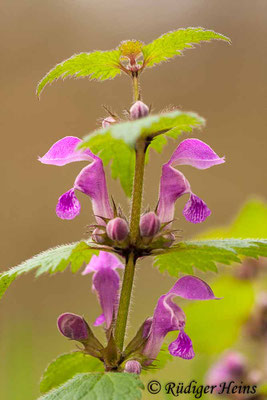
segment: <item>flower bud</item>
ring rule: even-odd
[[[237,378],[241,378],[245,374],[246,368],[246,361],[244,357],[240,354],[236,352],[229,352],[229,354],[225,356],[224,361],[225,368],[229,371],[230,374],[237,379]]]
[[[211,367],[207,374],[206,381],[208,385],[217,385],[216,391],[215,389],[216,394],[221,390],[220,385],[222,382],[226,382],[228,385],[231,381],[238,382],[246,379],[247,375],[247,364],[246,360],[243,355],[237,352],[231,351],[223,355],[221,359]]]
[[[111,124],[116,123],[116,120],[111,116],[109,116],[102,120],[102,128],[106,128],[110,126]]]
[[[170,233],[169,233],[167,234],[166,234],[162,236],[164,240],[163,247],[167,248],[171,246],[175,240],[175,238],[174,234]]]
[[[88,328],[87,324],[83,318],[78,315],[70,313],[65,313],[61,315],[60,315],[57,321],[58,328],[61,333],[61,334],[70,339],[79,341],[83,341],[87,340],[89,335],[88,332]]]
[[[155,236],[158,232],[160,228],[161,223],[159,218],[155,213],[151,211],[141,216],[140,223],[140,233],[142,237],[151,237]]]
[[[106,227],[106,231],[109,238],[115,241],[122,241],[126,239],[128,235],[129,232],[129,228],[127,223],[123,218],[117,217],[109,221]]]
[[[96,243],[103,244],[105,241],[104,233],[103,229],[97,228],[92,232],[92,238]]]
[[[149,107],[141,101],[138,101],[134,103],[130,109],[130,115],[131,119],[138,119],[144,117],[146,117],[149,113]]]
[[[134,360],[130,360],[126,362],[124,372],[132,373],[137,374],[139,375],[141,372],[141,365],[138,361]]]

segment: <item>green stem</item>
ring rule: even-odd
[[[115,331],[115,340],[118,347],[122,352],[123,349],[124,341],[132,291],[134,277],[136,258],[135,251],[134,251],[139,235],[139,224],[141,211],[142,199],[143,183],[145,159],[145,150],[146,152],[145,142],[142,140],[137,142],[136,147],[136,161],[134,182],[133,191],[130,224],[130,232],[131,248],[132,248],[126,261],[125,269],[122,287]]]
[[[139,100],[140,96],[139,89],[139,84],[138,75],[134,75],[132,76],[133,82],[133,94],[134,100],[135,102]]]
[[[126,328],[129,309],[132,289],[135,269],[134,252],[130,253],[130,254],[125,266],[125,269],[123,281],[120,298],[120,302],[118,312],[116,325],[115,332],[115,340],[118,347],[121,351],[123,350],[124,340]]]
[[[137,141],[136,146],[136,161],[134,181],[133,189],[132,202],[131,214],[130,219],[130,232],[131,244],[135,245],[139,235],[139,224],[141,211],[142,201],[143,184],[144,172],[145,161],[146,145],[143,139]]]

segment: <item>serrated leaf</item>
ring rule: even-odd
[[[191,28],[181,29],[167,33],[163,35],[149,44],[144,46],[142,42],[135,40],[130,40],[122,42],[115,50],[105,51],[96,51],[89,53],[84,53],[76,54],[52,68],[39,83],[37,89],[37,95],[39,96],[46,85],[60,78],[64,79],[67,77],[87,77],[92,80],[95,79],[100,81],[112,79],[123,71],[128,75],[132,76],[131,72],[120,63],[121,59],[127,59],[138,63],[141,71],[146,67],[151,67],[156,64],[180,54],[185,48],[193,48],[195,44],[205,41],[205,43],[214,39],[230,42],[230,39],[216,32],[198,27],[199,28]],[[143,55],[144,62],[138,61],[139,55]]]
[[[120,54],[120,50],[113,50],[109,51],[97,51],[90,53],[82,53],[74,55],[68,59],[57,65],[49,71],[39,83],[37,89],[37,95],[39,96],[46,85],[60,78],[64,79],[68,77],[87,77],[91,80],[95,79],[101,81],[114,78],[117,75],[121,73],[119,66]]]
[[[156,137],[152,140],[152,141],[150,145],[150,149],[152,149],[159,153],[161,153],[163,149],[163,147],[167,144],[167,140],[165,136],[164,135],[160,135]]]
[[[260,256],[267,257],[267,240],[261,239],[224,239],[220,240],[206,240],[181,242],[176,246],[167,250],[165,254],[162,254],[155,257],[155,267],[156,265],[161,273],[166,271],[172,276],[177,277],[180,272],[192,274],[193,272],[193,268],[197,268],[203,271],[217,271],[216,263],[228,265],[241,262],[239,256],[245,256],[254,258],[258,258]]]
[[[36,270],[36,276],[46,273],[53,273],[65,270],[70,265],[73,272],[77,272],[84,263],[88,263],[94,254],[98,254],[98,250],[93,249],[84,242],[78,242],[70,244],[55,247],[43,252],[22,263],[17,266],[12,268],[7,271],[0,274],[0,299],[7,289],[14,280],[15,279],[22,274]]]
[[[158,63],[165,61],[177,55],[181,55],[183,50],[190,48],[194,48],[194,45],[203,42],[208,42],[214,39],[228,41],[226,42],[230,43],[230,39],[223,35],[215,32],[211,30],[206,30],[200,27],[195,28],[191,28],[181,29],[164,34],[160,37],[147,45],[143,46],[142,50],[144,58],[144,62],[147,67],[151,67]]]
[[[72,352],[74,353],[65,354],[60,356],[51,363],[49,365],[45,371],[42,377],[40,384],[40,389],[41,393],[45,393],[61,385],[76,375],[80,373],[89,372],[100,372],[104,371],[103,363],[99,360],[89,355],[85,354],[81,352]]]
[[[167,144],[167,140],[165,136],[164,135],[160,135],[156,137],[151,141],[151,142],[148,149],[149,150],[153,149],[154,150],[158,153],[161,153],[163,149],[163,147]],[[150,151],[147,151],[146,154],[146,161],[145,159],[146,164],[148,164],[150,157]]]
[[[144,387],[138,376],[133,374],[123,373],[85,373],[76,375],[73,379],[69,380],[65,384],[43,396],[38,400],[116,400],[136,400],[141,399],[142,395],[141,391]]]
[[[199,127],[205,124],[205,120],[197,114],[189,112],[184,112],[177,110],[171,112],[157,115],[153,115],[133,121],[129,121],[113,124],[106,128],[99,129],[84,137],[83,141],[79,147],[80,148],[91,148],[91,142],[96,135],[103,135],[108,142],[111,138],[124,141],[130,147],[134,148],[137,139],[141,137],[146,138],[163,132],[169,137],[176,138],[183,132],[191,132],[194,127]],[[157,147],[158,149],[158,142]]]
[[[254,199],[256,200],[251,200],[244,204],[244,205],[233,222],[231,222],[228,226],[216,228],[217,229],[210,230],[201,234],[201,238],[239,238],[256,237],[267,238],[267,204],[260,200]]]
[[[113,179],[119,179],[126,196],[130,197],[132,192],[133,181],[135,165],[135,154],[134,150],[130,147],[122,140],[118,140],[109,135],[93,135],[90,141],[90,149],[94,154],[98,154],[101,159],[105,165],[111,163],[111,174]]]

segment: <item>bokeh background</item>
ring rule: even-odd
[[[37,160],[37,155],[43,155],[55,141],[67,135],[83,136],[98,126],[98,119],[106,115],[101,105],[107,105],[120,114],[131,106],[132,98],[129,78],[124,76],[102,83],[90,82],[86,79],[60,81],[47,88],[39,101],[35,94],[36,84],[52,66],[75,53],[115,48],[121,40],[133,38],[149,42],[163,33],[180,27],[197,26],[213,29],[230,37],[234,43],[230,46],[222,42],[203,44],[185,52],[183,56],[145,72],[141,79],[143,99],[157,112],[168,106],[175,105],[187,111],[195,111],[207,119],[207,127],[194,135],[210,144],[219,155],[226,155],[226,164],[204,171],[183,167],[195,193],[204,199],[212,210],[212,215],[202,226],[192,226],[180,216],[185,201],[181,199],[176,208],[177,224],[186,238],[199,234],[202,230],[229,223],[246,199],[255,194],[263,198],[267,195],[266,182],[266,164],[267,8],[266,0],[133,0],[104,1],[100,0],[2,0],[0,18],[1,142],[0,153],[2,190],[0,211],[1,252],[0,269],[4,270],[49,247],[86,237],[87,225],[93,221],[90,202],[81,195],[82,213],[73,221],[61,221],[56,216],[54,210],[58,196],[70,188],[82,165],[71,165],[60,168],[41,165]],[[65,311],[83,314],[92,322],[99,312],[97,302],[90,288],[90,278],[65,272],[51,277],[43,277],[37,280],[32,276],[25,276],[14,283],[1,302],[0,311],[0,374],[1,400],[34,400],[39,394],[38,384],[40,377],[48,362],[59,354],[74,349],[74,344],[64,340],[57,331],[55,322],[58,315]],[[167,290],[174,281],[170,277],[161,275],[147,262],[139,265],[136,281],[130,327],[131,331],[152,313],[158,297]],[[156,204],[161,164],[169,157],[175,146],[171,142],[162,155],[155,154],[146,172],[144,203]],[[154,376],[162,379],[179,379],[185,364],[175,361]],[[118,183],[108,179],[109,189],[126,211],[127,202]],[[203,370],[205,364],[200,355],[197,362]]]

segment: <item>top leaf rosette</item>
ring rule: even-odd
[[[46,85],[60,78],[64,79],[68,77],[87,77],[91,80],[97,80],[102,81],[114,78],[122,73],[132,76],[136,76],[148,68],[182,54],[182,51],[188,48],[194,48],[194,45],[203,42],[208,42],[212,40],[223,40],[229,43],[231,42],[229,38],[221,34],[199,27],[195,28],[191,28],[181,29],[166,33],[150,43],[146,45],[140,41],[134,40],[123,41],[116,49],[107,51],[96,51],[89,53],[86,52],[74,55],[68,59],[62,62],[49,71],[39,83],[36,91],[39,97]]]

